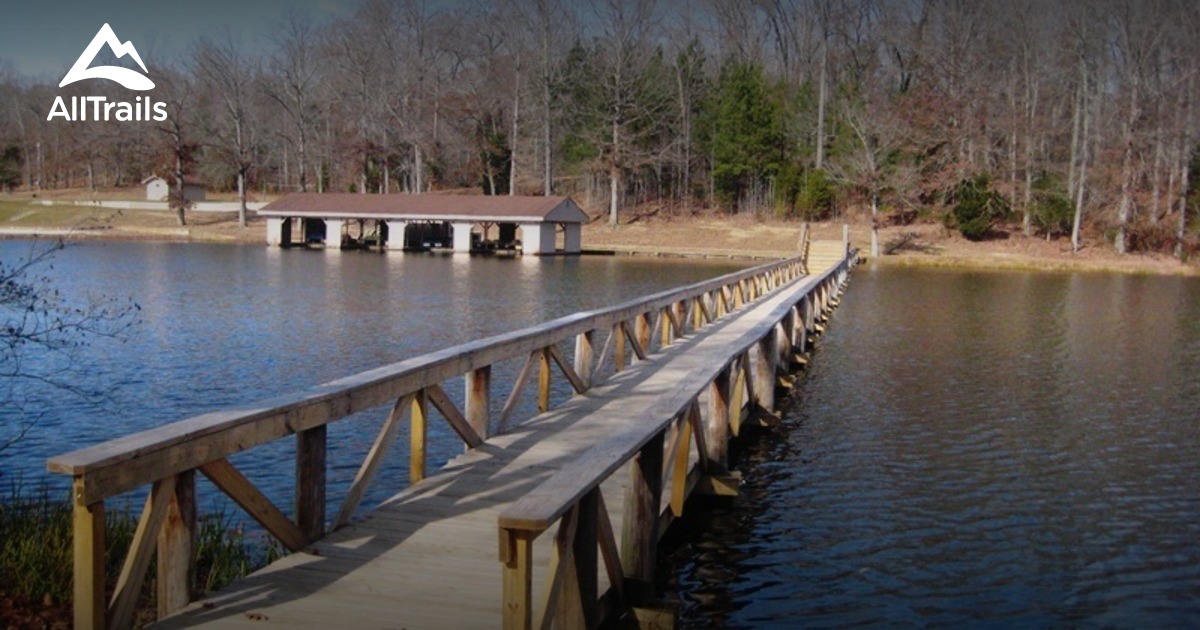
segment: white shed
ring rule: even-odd
[[[141,182],[146,188],[146,200],[151,201],[167,201],[170,192],[171,184],[164,178],[157,176],[149,176]],[[190,202],[204,201],[206,197],[206,184],[184,177],[184,198]]]
[[[146,188],[146,200],[151,201],[163,201],[167,200],[169,193],[169,186],[163,178],[155,176],[151,176],[142,181]]]

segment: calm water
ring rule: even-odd
[[[141,307],[141,324],[124,344],[100,340],[80,353],[74,383],[93,390],[117,385],[112,398],[98,407],[55,391],[36,392],[26,411],[42,415],[25,439],[0,455],[0,483],[41,476],[47,457],[190,416],[293,391],[434,350],[539,323],[577,311],[601,307],[743,268],[741,263],[645,259],[624,257],[504,258],[280,250],[257,246],[121,243],[72,243],[54,257],[53,268],[42,270],[65,295],[131,298]],[[335,509],[387,413],[382,408],[333,424],[330,430],[330,508]],[[236,456],[233,460],[280,505],[291,505],[293,440],[281,440]],[[408,441],[402,436],[367,500],[384,498],[405,485]],[[431,423],[430,465],[435,467],[461,449],[461,443],[441,421]],[[12,261],[45,244],[0,240],[0,260]],[[514,361],[499,365],[493,376],[497,391],[505,392],[521,365]],[[0,408],[0,430],[10,431],[19,414],[12,406]],[[461,379],[445,387],[452,397],[461,398]]]
[[[739,466],[746,478],[741,498],[699,510],[672,548],[668,571],[689,627],[1196,627],[1200,622],[1200,280],[1176,278],[859,269],[786,414],[786,427],[747,444]]]

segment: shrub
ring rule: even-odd
[[[45,600],[61,605],[70,601],[72,588],[72,506],[70,496],[43,488],[31,492],[15,483],[0,499],[0,587],[7,595],[35,602]],[[196,546],[197,584],[202,592],[211,592],[279,557],[282,553],[277,543],[264,535],[248,534],[227,510],[219,510],[198,517]],[[111,505],[106,514],[107,551],[106,556],[106,578],[112,582],[118,574],[136,530],[138,515],[133,504]],[[154,601],[153,583],[154,567],[153,562],[143,587],[143,603]]]
[[[1073,226],[1074,214],[1074,207],[1061,176],[1047,173],[1038,177],[1033,183],[1033,197],[1030,209],[1031,224],[1041,233],[1050,236],[1068,234]]]
[[[806,172],[800,179],[799,189],[796,195],[796,209],[798,214],[807,221],[818,221],[830,218],[834,214],[836,193],[834,186],[824,170],[813,169]]]
[[[1049,235],[1059,235],[1069,233],[1073,226],[1074,214],[1074,207],[1070,200],[1064,195],[1052,192],[1038,193],[1034,198],[1031,210],[1032,223],[1041,233]]]
[[[1006,218],[1009,214],[1009,206],[1000,194],[990,188],[990,179],[985,173],[963,180],[954,189],[955,205],[952,212],[955,226],[968,240],[977,241],[982,240],[996,223]]]

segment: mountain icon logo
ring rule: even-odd
[[[147,72],[146,67],[131,41],[121,43],[107,22],[100,29],[87,47],[59,84],[60,88],[75,82],[86,79],[106,79],[114,81],[128,89],[142,91],[153,89],[155,85],[147,76],[129,68],[117,66],[103,66],[89,67],[103,46],[107,45],[118,59],[129,54],[143,72]]]

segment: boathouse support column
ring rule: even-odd
[[[409,223],[405,221],[386,221],[387,226],[388,236],[385,249],[393,251],[399,251],[404,249],[406,244],[406,229]]]
[[[577,254],[581,253],[581,230],[582,224],[578,223],[563,223],[564,235],[564,254]]]
[[[555,253],[555,227],[553,223],[531,223],[522,225],[523,241],[522,246],[524,254],[541,255]]]
[[[470,253],[471,249],[471,236],[473,223],[452,223],[453,241],[453,249],[454,253]]]
[[[267,219],[267,242],[269,246],[273,246],[286,247],[290,246],[290,223],[291,219],[273,217]]]
[[[325,237],[325,245],[326,249],[341,250],[342,236],[344,221],[335,219],[325,219],[326,230]]]

